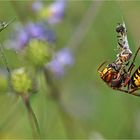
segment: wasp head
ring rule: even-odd
[[[113,69],[107,65],[108,66],[105,66],[100,72],[100,68],[106,63],[106,61],[104,62],[100,65],[98,69],[98,73],[100,74],[101,79],[105,81],[105,82],[109,82],[110,81],[112,77]]]

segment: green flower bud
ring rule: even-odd
[[[50,54],[49,49],[46,43],[40,40],[34,39],[32,39],[29,43],[28,47],[27,48],[27,56],[30,62],[35,66],[40,67],[44,65],[50,58]]]
[[[17,69],[12,72],[12,77],[11,75],[13,89],[18,93],[28,93],[28,90],[31,89],[31,84],[32,86],[31,82],[32,83],[30,78],[28,74],[27,73],[24,68],[21,68]]]

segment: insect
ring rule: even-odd
[[[117,58],[114,62],[110,63],[107,65],[101,70],[100,70],[103,65],[105,65],[106,61],[101,64],[98,69],[98,73],[99,73],[102,80],[110,87],[115,90],[117,90],[121,91],[125,93],[131,94],[136,96],[140,96],[140,94],[136,93],[135,91],[139,89],[140,89],[140,66],[137,68],[133,74],[131,74],[133,69],[135,66],[135,60],[139,51],[140,51],[140,46],[137,50],[130,65],[129,65],[132,54],[131,50],[130,50],[128,45],[126,33],[125,29],[126,29],[124,25],[120,24],[119,25],[116,29],[116,32],[120,34],[120,35],[116,37],[120,38],[118,40],[118,44],[121,51],[120,52],[117,56]]]

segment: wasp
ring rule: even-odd
[[[139,89],[140,89],[140,66],[137,68],[133,74],[131,74],[133,69],[135,66],[135,60],[137,56],[139,51],[140,51],[140,46],[137,50],[130,65],[129,65],[132,54],[131,50],[129,48],[126,33],[125,26],[121,24],[120,23],[118,27],[117,25],[116,32],[120,34],[116,37],[120,38],[118,40],[118,44],[121,50],[121,52],[117,55],[117,59],[114,62],[110,63],[107,65],[101,70],[99,69],[105,65],[106,61],[101,64],[98,69],[98,73],[99,73],[102,80],[110,87],[115,90],[117,90],[121,91],[125,93],[131,94],[136,96],[140,96],[140,94],[136,93],[135,91]]]
[[[121,91],[127,93],[138,96],[140,96],[140,94],[136,93],[135,91],[139,89],[140,89],[140,66],[138,67],[132,75],[131,74],[132,71],[135,66],[134,62],[138,52],[140,51],[140,47],[139,47],[131,64],[128,69],[129,70],[125,70],[122,74],[118,71],[114,69],[113,65],[115,64],[113,63],[111,63],[106,66],[100,71],[100,68],[107,62],[104,62],[99,66],[98,71],[102,80],[106,83],[108,83],[106,84],[112,88],[112,89]],[[127,89],[124,88],[127,86]]]

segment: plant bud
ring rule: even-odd
[[[18,69],[17,69],[13,71],[11,76],[13,89],[18,93],[28,93],[28,90],[31,89],[31,80],[28,74],[25,70],[24,68],[20,68]]]
[[[27,56],[30,62],[35,66],[40,67],[42,66],[49,61],[50,56],[49,51],[49,49],[46,43],[40,40],[32,39],[31,41],[30,39],[29,46],[27,48]]]

